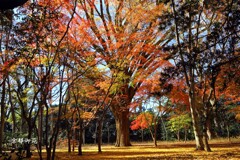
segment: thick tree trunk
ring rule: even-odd
[[[115,115],[116,129],[117,133],[116,142],[115,146],[119,147],[120,146],[131,146],[129,134],[129,126],[130,128],[129,119],[129,110],[125,110]]]
[[[203,140],[204,144],[204,147],[207,152],[211,152],[210,146],[209,146],[207,133],[206,129],[204,129],[203,134],[204,142]]]
[[[200,122],[199,115],[197,113],[195,103],[195,97],[192,96],[190,92],[189,98],[190,104],[190,106],[191,114],[193,126],[193,130],[195,138],[196,146],[196,150],[204,150],[203,137],[202,132],[200,128],[202,126]]]

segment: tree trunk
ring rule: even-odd
[[[24,144],[26,145],[26,148],[25,148],[27,151],[26,157],[29,158],[31,158],[32,155],[31,150],[31,144],[29,143]],[[31,139],[32,134],[32,130],[33,126],[32,125],[31,120],[29,117],[28,126],[29,124],[28,131],[28,139]]]
[[[68,141],[68,153],[72,152],[71,151],[71,132],[70,134],[71,130],[72,129],[68,129],[67,133]]]
[[[155,117],[154,122],[154,146],[157,147],[157,125],[158,125],[157,121],[157,117]]]
[[[209,115],[208,117],[209,113],[208,114],[209,110],[206,110],[204,114],[203,120],[202,125],[203,123],[203,136],[204,142],[203,140],[204,144],[204,147],[207,152],[210,152],[211,150],[208,142],[207,127],[207,123],[209,120]]]
[[[206,133],[209,140],[213,139],[212,138],[212,130],[211,121],[209,117],[206,121],[206,128],[207,132],[206,130],[207,133]]]
[[[203,140],[204,144],[204,147],[207,152],[211,152],[210,146],[209,146],[207,133],[206,129],[203,130],[203,134],[204,142]]]
[[[110,127],[108,125],[107,131],[108,143],[109,145],[110,141]]]
[[[84,146],[85,142],[85,129],[84,127],[82,134],[82,143]]]
[[[16,131],[16,118],[15,113],[14,106],[13,102],[12,97],[11,87],[9,78],[9,76],[7,80],[8,86],[8,91],[9,97],[9,101],[11,108],[12,122],[13,120],[12,127],[12,133],[14,134]],[[13,146],[14,148],[14,143]]]
[[[4,136],[4,132],[5,116],[5,88],[6,90],[5,85],[5,83],[6,79],[4,78],[2,86],[2,91],[1,96],[2,94],[1,101],[1,118],[0,133],[0,153],[2,153],[3,148],[2,148]]]
[[[189,99],[190,103],[190,107],[192,120],[193,126],[193,130],[195,138],[196,146],[196,150],[204,150],[203,137],[202,133],[200,129],[201,124],[200,122],[199,115],[197,113],[195,103],[195,96],[194,98],[191,94],[191,90],[190,92]]]
[[[47,149],[46,148],[47,154],[47,160],[50,160],[52,155],[51,148],[52,147],[46,147]]]
[[[227,123],[227,131],[228,141],[230,142],[231,141],[230,137],[230,133],[229,126]]]
[[[217,114],[218,110],[217,112],[217,107],[216,102],[213,106],[213,120],[215,129],[215,133],[214,131],[216,137],[220,137],[219,132],[220,129],[221,131],[219,123],[221,121],[218,121]]]
[[[97,133],[98,141],[98,152],[101,153],[102,152],[101,148],[102,142],[102,127],[103,119],[100,119],[98,122],[98,135]]]
[[[41,103],[39,107],[40,112],[39,110],[38,121],[38,131],[39,141],[38,142],[40,154],[42,154],[42,147],[43,143],[42,145],[43,139],[43,106]],[[47,116],[46,118],[48,118]]]
[[[116,140],[116,144],[114,145],[118,147],[121,146],[131,146],[129,134],[129,126],[130,128],[129,119],[129,110],[126,110],[121,112],[117,114],[116,114],[115,118],[117,135]]]
[[[180,130],[178,130],[177,133],[177,138],[179,142],[180,140]]]
[[[160,116],[161,120],[165,133],[165,139],[167,142],[168,138],[168,133],[164,122],[162,116]]]
[[[210,152],[211,150],[208,142],[207,127],[207,122],[209,118],[208,117],[208,111],[207,110],[205,114],[204,115],[204,116],[203,120],[204,118],[203,127],[203,136],[204,142],[203,140],[204,144],[204,147],[207,152]]]
[[[83,135],[83,122],[84,121],[80,120],[79,125],[79,140],[78,151],[78,155],[82,155],[83,154],[82,151]]]
[[[187,128],[185,126],[184,131],[184,140],[186,144],[187,138]]]

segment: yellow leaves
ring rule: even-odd
[[[80,117],[83,119],[90,119],[94,117],[94,114],[91,112],[83,112]]]
[[[238,115],[237,113],[235,117],[238,122],[240,122],[240,113],[238,113]]]

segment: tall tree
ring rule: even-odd
[[[116,142],[115,146],[126,146],[130,145],[129,132],[129,106],[135,94],[145,78],[152,74],[158,68],[162,65],[164,60],[167,56],[163,54],[160,48],[155,46],[162,34],[156,32],[157,24],[159,23],[156,18],[164,10],[163,5],[157,5],[151,1],[135,1],[123,0],[119,1],[111,0],[100,0],[98,1],[90,0],[88,1],[79,1],[79,7],[80,9],[78,13],[79,23],[83,23],[86,31],[86,39],[96,53],[96,58],[101,59],[101,65],[107,68],[111,77],[117,77],[117,82],[113,85],[111,93],[115,95],[114,102],[110,107],[115,117],[117,133]]]
[[[210,151],[206,135],[207,123],[211,111],[210,100],[214,100],[214,86],[216,77],[218,74],[219,67],[233,60],[236,61],[240,58],[236,54],[235,46],[236,44],[236,35],[238,32],[236,22],[230,18],[231,16],[239,17],[234,13],[238,12],[236,8],[239,4],[235,1],[225,1],[211,2],[206,0],[204,1],[184,1],[172,0],[164,2],[169,5],[171,9],[162,16],[162,19],[167,18],[166,23],[159,26],[161,30],[163,28],[172,40],[167,41],[168,45],[167,50],[171,51],[174,56],[174,61],[179,72],[184,78],[186,83],[189,100],[194,132],[196,143],[196,149],[201,150],[205,148],[208,151]],[[228,25],[231,25],[231,32],[225,32]],[[202,100],[200,103],[200,94],[202,96]],[[235,37],[233,41],[231,37]],[[234,42],[230,45],[229,42]],[[230,47],[229,49],[227,43]]]

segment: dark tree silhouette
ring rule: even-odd
[[[29,0],[0,0],[0,10],[3,10],[12,9],[16,7],[20,6],[27,2]]]

